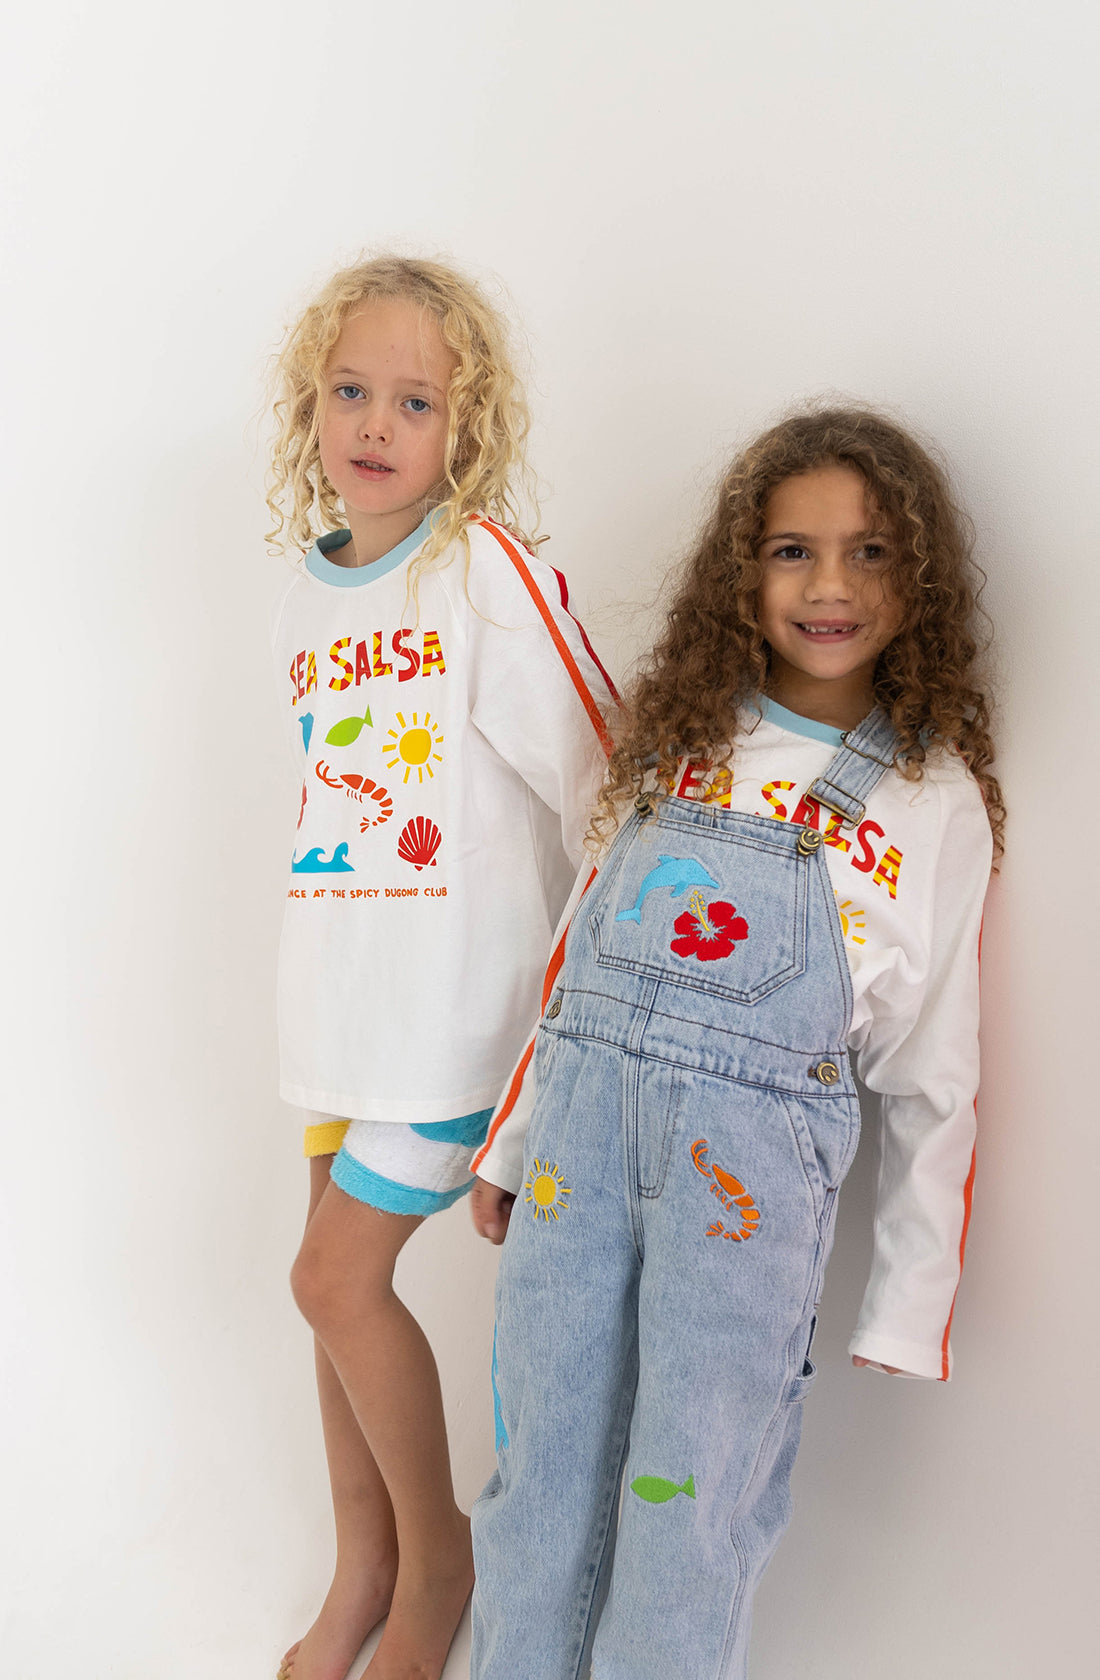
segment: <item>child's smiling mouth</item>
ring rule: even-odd
[[[803,634],[817,638],[839,640],[857,633],[861,627],[858,622],[846,621],[841,622],[817,621],[795,621],[795,628]]]
[[[352,460],[351,464],[355,471],[362,476],[371,477],[380,477],[392,474],[395,470],[384,462],[375,458],[365,457]]]

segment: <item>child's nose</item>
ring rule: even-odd
[[[365,438],[371,438],[381,441],[387,441],[389,434],[389,419],[384,405],[376,400],[370,400],[364,407],[360,415],[359,426],[360,435]]]
[[[852,584],[850,571],[843,552],[831,553],[826,552],[818,557],[808,580],[810,598],[815,599],[845,599],[850,596]]]

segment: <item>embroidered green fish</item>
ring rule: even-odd
[[[667,1502],[679,1494],[684,1494],[694,1499],[696,1495],[693,1474],[689,1474],[685,1482],[679,1485],[663,1477],[651,1476],[640,1476],[630,1483],[631,1491],[646,1502],[655,1504]]]

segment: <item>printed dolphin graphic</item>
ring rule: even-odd
[[[323,858],[323,850],[320,846],[310,849],[301,860],[292,860],[292,873],[325,873],[354,872],[354,866],[347,862],[348,842],[337,843],[330,861]]]
[[[677,1484],[665,1478],[656,1476],[640,1476],[630,1483],[630,1488],[638,1497],[649,1503],[657,1504],[669,1501],[679,1494],[684,1494],[693,1499],[696,1495],[693,1474],[689,1474],[684,1484]]]
[[[680,897],[692,887],[718,888],[718,884],[696,859],[660,855],[658,865],[647,874],[641,884],[637,900],[633,907],[620,913],[615,917],[616,921],[632,920],[640,924],[642,905],[649,892],[670,886],[672,898]]]

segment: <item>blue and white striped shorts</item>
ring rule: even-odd
[[[470,1189],[474,1181],[469,1169],[475,1151],[485,1139],[492,1112],[491,1108],[446,1122],[413,1125],[357,1119],[350,1120],[306,1110],[305,1147],[306,1156],[335,1154],[330,1177],[339,1188],[356,1200],[388,1212],[423,1217],[447,1207]]]

